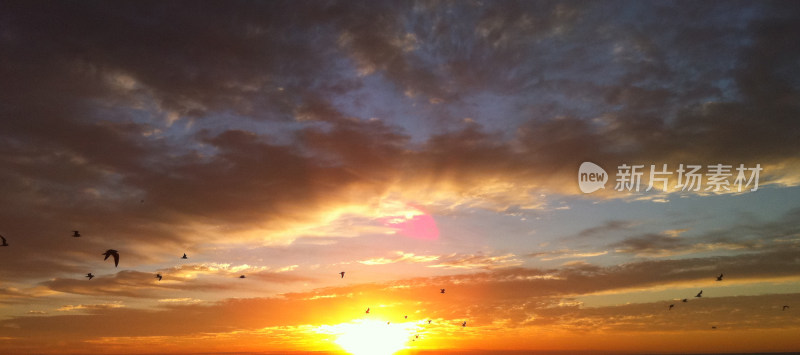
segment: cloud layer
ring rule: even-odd
[[[524,334],[558,332],[544,343],[556,349],[570,332],[674,332],[717,327],[758,332],[779,329],[775,349],[787,350],[782,331],[799,328],[797,322],[771,311],[799,293],[781,282],[797,285],[797,203],[770,204],[770,214],[710,227],[698,214],[664,228],[614,213],[639,200],[672,203],[678,200],[721,205],[713,191],[619,192],[610,184],[590,196],[580,193],[575,176],[581,162],[592,161],[614,175],[621,164],[643,164],[643,189],[652,166],[668,165],[674,187],[679,165],[724,165],[752,167],[761,164],[760,187],[793,196],[800,181],[800,78],[796,67],[800,59],[800,5],[778,1],[677,3],[515,1],[471,2],[214,2],[0,2],[0,182],[0,231],[10,244],[0,249],[0,327],[9,350],[26,353],[67,344],[97,352],[123,352],[116,344],[164,344],[175,335],[218,349],[253,350],[230,345],[243,338],[274,337],[277,349],[313,349],[298,333],[318,340],[327,336],[318,327],[351,320],[369,306],[392,318],[406,312],[453,326],[429,330],[431,338],[479,349],[480,334],[456,327],[465,318],[498,343]],[[662,313],[663,303],[690,296],[666,296],[665,290],[711,285],[718,271],[732,276],[735,291]],[[585,308],[583,298],[629,295],[637,300]],[[118,269],[100,257],[107,248],[121,251]],[[767,282],[771,291],[762,295],[745,287]],[[552,226],[564,210],[581,217]],[[742,211],[766,209],[762,200],[741,207]],[[584,349],[602,343],[590,335]],[[686,216],[665,216],[666,225]]]

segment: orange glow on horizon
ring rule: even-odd
[[[390,355],[408,348],[408,343],[412,341],[419,329],[418,325],[410,322],[398,323],[392,323],[384,320],[374,319],[357,319],[352,321],[329,326],[321,326],[319,331],[325,333],[336,335],[335,343],[347,353],[355,355]]]

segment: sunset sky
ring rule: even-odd
[[[0,233],[9,245],[0,247],[0,354],[292,353],[297,352],[368,355],[510,350],[675,353],[800,351],[800,25],[800,2],[792,1],[117,1],[0,1]],[[591,193],[582,193],[578,168],[590,161],[608,181]],[[624,174],[629,166],[641,166],[641,183],[629,185]],[[108,248],[119,251],[119,265],[102,258]],[[696,165],[696,185],[684,184]]]

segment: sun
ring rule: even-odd
[[[389,323],[379,320],[371,320],[359,319],[348,323],[344,323],[334,326],[339,335],[335,343],[348,353],[354,355],[391,355],[398,351],[408,348],[408,343],[418,330],[418,325],[413,323]]]

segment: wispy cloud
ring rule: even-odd
[[[616,220],[612,220],[610,221],[606,221],[603,225],[585,229],[579,232],[577,236],[584,237],[590,237],[610,233],[616,233],[628,230],[636,225],[636,223],[632,221]]]
[[[401,251],[398,251],[394,253],[396,256],[392,258],[386,258],[382,257],[358,261],[359,263],[367,265],[381,265],[399,263],[426,263],[434,261],[439,259],[439,256],[431,255],[416,255],[412,253],[405,253]]]
[[[518,266],[524,262],[511,253],[503,255],[493,256],[481,254],[453,254],[442,257],[438,263],[427,266],[434,268],[457,269],[493,269]]]
[[[556,260],[560,259],[581,258],[585,258],[606,255],[608,251],[585,252],[581,252],[574,250],[564,249],[552,251],[540,252],[531,253],[524,256],[529,257],[538,258],[544,261]]]
[[[752,251],[766,249],[783,248],[789,246],[796,246],[797,242],[793,237],[800,233],[800,229],[792,222],[800,212],[796,209],[787,212],[776,221],[750,221],[745,224],[739,223],[725,228],[703,233],[696,236],[682,236],[689,229],[668,230],[661,233],[653,233],[631,236],[610,245],[617,253],[634,254],[639,256],[664,257],[707,252],[732,251]]]
[[[86,305],[82,304],[76,305],[65,305],[55,310],[60,312],[79,310],[100,310],[118,308],[125,307],[125,305],[121,303],[109,303],[105,304],[92,304]]]

